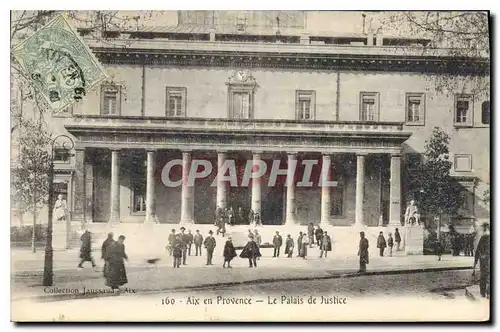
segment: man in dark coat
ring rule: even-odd
[[[224,259],[223,268],[225,268],[227,263],[228,266],[227,267],[230,268],[231,268],[230,263],[233,258],[237,256],[237,255],[236,251],[232,242],[232,238],[230,237],[229,237],[225,244],[223,251],[223,255]]]
[[[324,257],[323,256],[323,252],[325,254],[325,258],[327,257],[327,253],[332,250],[331,238],[330,237],[327,233],[326,231],[324,232],[322,232],[322,239],[318,241],[318,242],[320,246],[320,258]]]
[[[365,234],[364,232],[360,232],[360,240],[359,245],[358,256],[360,257],[359,264],[360,262],[360,267],[358,272],[362,273],[366,272],[366,265],[369,264],[369,254],[368,250],[369,246],[369,241],[365,238]]]
[[[181,234],[182,248],[182,264],[185,265],[186,265],[187,250],[188,246],[189,238],[188,234],[185,233],[185,227],[182,227],[180,228],[181,232],[180,236]]]
[[[180,268],[181,262],[183,255],[183,247],[184,245],[182,240],[182,236],[181,234],[177,234],[174,239],[173,242],[172,249],[173,263],[173,267],[176,268]]]
[[[113,238],[114,234],[110,232],[110,234],[109,232],[107,238],[103,243],[101,249],[101,257],[104,261],[104,266],[103,271],[104,277],[106,277],[107,269],[107,265],[108,249],[111,244],[115,242]]]
[[[299,257],[301,253],[302,243],[304,235],[303,232],[299,232],[299,235],[297,241],[297,251],[298,249],[297,257]]]
[[[128,257],[125,252],[125,248],[124,244],[125,236],[119,235],[118,241],[114,242],[108,247],[107,254],[108,264],[107,268],[105,285],[113,289],[117,289],[121,286],[128,283],[125,266],[124,264],[124,260],[128,260]]]
[[[170,235],[169,233],[168,242],[167,248],[170,256],[172,255],[172,252],[176,236],[175,231],[175,229],[172,229]]]
[[[289,235],[288,233],[285,243],[285,253],[289,259],[290,258],[291,258],[293,254],[294,244],[293,238],[292,240],[290,233]]]
[[[379,252],[380,256],[383,257],[384,251],[386,246],[386,241],[383,235],[383,234],[382,230],[379,234],[377,241],[377,249],[378,247],[380,251]]]
[[[91,242],[92,242],[91,238],[91,234],[88,230],[84,230],[86,231],[81,235],[80,241],[81,239],[80,258],[80,262],[78,265],[79,268],[83,268],[82,264],[85,262],[90,261],[92,265],[93,269],[96,265],[92,256],[91,251]]]
[[[282,245],[282,241],[283,243],[282,237],[277,230],[276,233],[274,237],[273,238],[274,253],[273,257],[279,257],[280,252],[280,248]]]
[[[254,221],[256,226],[261,225],[262,223],[260,212],[259,214],[258,212],[254,214]]]
[[[190,230],[188,230],[188,233],[186,237],[187,239],[187,246],[188,256],[191,256],[191,249],[194,239],[194,237]]]
[[[211,229],[209,232],[209,236],[205,238],[204,243],[204,247],[206,248],[207,254],[207,261],[206,265],[213,265],[212,261],[213,255],[214,250],[216,246],[216,241],[214,237],[213,238],[213,233]]]
[[[235,215],[232,205],[228,210],[228,222],[230,226],[234,226],[235,224]]]
[[[398,228],[395,229],[394,239],[396,243],[396,251],[400,251],[401,237],[400,233],[399,232]]]
[[[387,245],[389,249],[389,256],[392,257],[394,242],[393,237],[392,239],[392,234],[390,233],[388,234]]]
[[[309,222],[308,225],[308,231],[309,245],[311,249],[314,242],[314,226],[312,222]]]
[[[196,230],[196,233],[194,237],[195,251],[195,255],[198,256],[198,252],[200,256],[202,255],[202,251],[201,250],[203,243],[203,237],[200,233],[199,230]]]
[[[222,233],[223,238],[226,231],[225,226],[227,217],[226,212],[227,211],[223,210],[222,215],[218,221],[217,225],[217,229],[216,234],[219,235],[219,233]]]
[[[482,226],[483,233],[480,238],[477,247],[475,251],[474,266],[473,276],[475,276],[475,271],[478,261],[480,266],[480,284],[479,282],[481,296],[489,298],[490,296],[490,247],[491,243],[490,242],[489,226],[486,222]]]
[[[250,210],[248,216],[248,223],[251,225],[254,221],[254,211],[252,210]]]
[[[217,206],[215,213],[215,218],[214,225],[217,226],[222,218],[223,218],[223,209],[219,206]]]
[[[261,254],[259,248],[255,242],[253,236],[250,236],[248,241],[247,243],[240,254],[241,259],[242,258],[248,258],[249,262],[249,266],[250,268],[254,267],[258,267],[256,261],[258,257],[261,257]]]
[[[321,243],[323,236],[323,231],[321,227],[319,226],[318,226],[315,231],[316,243],[317,243],[319,248],[321,248]]]

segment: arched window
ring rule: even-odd
[[[482,103],[482,113],[481,118],[482,124],[490,124],[490,102],[488,101],[486,101]]]

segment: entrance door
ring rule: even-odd
[[[276,185],[278,186],[271,187],[262,201],[262,223],[268,225],[280,225],[284,224],[283,206],[284,190],[283,186]]]

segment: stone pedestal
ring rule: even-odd
[[[53,227],[52,242],[53,250],[65,250],[70,248],[72,233],[71,225],[69,221],[60,221],[53,223]]]
[[[405,229],[404,242],[406,255],[423,255],[424,233],[424,229],[419,226],[406,226]]]

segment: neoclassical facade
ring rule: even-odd
[[[455,175],[460,177],[470,197],[464,207],[464,219],[487,217],[489,213],[478,198],[489,181],[489,138],[489,101],[476,99],[462,91],[450,96],[435,94],[429,79],[423,73],[442,73],[487,75],[489,63],[487,59],[456,59],[439,50],[424,50],[425,40],[372,35],[334,36],[281,31],[252,33],[252,29],[231,31],[212,29],[194,29],[180,25],[176,27],[116,32],[112,41],[86,40],[110,76],[100,88],[88,93],[84,100],[52,119],[55,130],[71,134],[75,141],[75,156],[60,161],[58,166],[66,182],[61,185],[68,198],[72,221],[90,223],[213,223],[216,206],[230,207],[246,216],[250,210],[260,212],[264,224],[276,225],[305,224],[310,221],[333,226],[364,225],[401,225],[407,200],[403,170],[421,153],[433,127],[439,126],[450,133]],[[218,172],[212,172],[189,187],[186,178],[194,160],[208,160],[215,170],[227,160],[234,160],[238,175],[251,162],[264,161],[269,168],[276,161],[282,171],[275,186],[268,186],[266,173],[262,179],[252,179],[247,186],[232,186],[223,181],[211,186]],[[168,173],[172,178],[180,181],[181,185],[168,188],[162,181],[165,165],[172,160],[182,161]],[[338,184],[334,187],[321,186],[315,177],[324,165]],[[298,185],[305,168],[303,161],[311,161],[313,185],[308,187]],[[393,45],[408,42],[405,50]],[[285,177],[295,179],[286,185]],[[471,186],[478,179],[480,188]],[[79,31],[85,38],[86,30]]]

